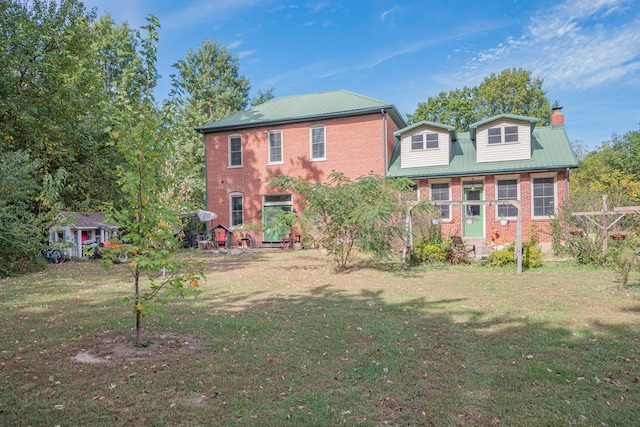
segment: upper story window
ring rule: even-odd
[[[427,133],[425,134],[420,134],[412,135],[411,144],[411,149],[414,150],[433,149],[437,149],[439,145],[438,133]]]
[[[324,125],[320,127],[315,127],[311,128],[311,160],[322,160],[326,159],[325,129]]]
[[[497,180],[497,200],[518,200],[518,179],[506,179],[504,180]],[[510,204],[499,204],[497,210],[498,217],[517,217],[517,208]]]
[[[543,177],[541,178],[533,178],[532,182],[533,212],[533,217],[547,217],[555,214],[555,177]]]
[[[283,163],[282,131],[273,131],[269,133],[269,163],[272,164]]]
[[[242,139],[240,135],[234,135],[229,137],[229,167],[241,167],[243,159],[242,158]]]
[[[514,142],[518,142],[518,126],[507,126],[505,127],[494,127],[488,129],[488,144],[497,144]]]
[[[450,200],[450,188],[449,183],[431,183],[431,200]],[[438,206],[442,218],[446,219],[450,218],[450,205],[442,205]]]

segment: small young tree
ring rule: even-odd
[[[399,192],[411,188],[413,183],[406,179],[386,179],[380,176],[372,175],[351,180],[341,173],[332,172],[326,183],[314,183],[298,177],[281,176],[270,178],[270,184],[277,187],[300,194],[307,206],[305,214],[318,238],[320,245],[327,250],[337,269],[342,270],[349,268],[352,263],[353,249],[360,248],[381,255],[388,254],[392,248],[392,241],[402,236],[405,230],[402,224],[393,220],[403,214],[405,208],[399,201]]]
[[[167,123],[163,121],[153,101],[152,89],[155,82],[155,53],[157,38],[157,18],[150,16],[148,25],[144,27],[148,32],[147,38],[142,41],[142,55],[145,59],[147,74],[147,85],[140,103],[133,103],[126,97],[122,97],[115,118],[114,147],[126,161],[126,165],[118,170],[120,187],[125,196],[118,207],[111,209],[110,216],[117,223],[122,235],[118,245],[110,251],[111,258],[117,255],[126,255],[129,269],[133,277],[133,297],[126,300],[132,305],[135,316],[135,344],[141,345],[141,317],[158,309],[158,303],[167,303],[166,297],[196,295],[199,280],[203,275],[202,270],[197,270],[177,260],[175,249],[177,244],[175,230],[180,228],[180,214],[184,207],[179,196],[171,162],[175,147],[166,135]],[[171,273],[156,277],[159,270]]]

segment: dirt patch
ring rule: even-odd
[[[193,336],[185,334],[180,335],[162,335],[147,337],[146,341],[140,346],[136,346],[133,340],[123,336],[119,337],[113,337],[101,336],[95,337],[94,341],[86,348],[81,349],[77,354],[72,357],[72,360],[79,363],[88,364],[108,363],[114,361],[138,360],[145,359],[157,356],[170,355],[173,357],[179,356],[202,348],[202,344],[200,340]]]

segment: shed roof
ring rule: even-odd
[[[269,124],[281,124],[346,116],[352,116],[376,113],[384,109],[400,128],[405,127],[406,122],[393,105],[365,96],[344,90],[300,95],[277,98],[252,108],[195,129],[200,132],[205,133],[263,126]]]
[[[71,224],[67,224],[72,228],[81,229],[96,229],[103,225],[114,225],[112,224],[106,224],[105,221],[106,214],[103,212],[96,212],[85,214],[86,213],[65,211],[57,215],[57,218],[63,217],[69,220]]]
[[[517,160],[486,162],[480,163],[476,161],[476,148],[469,132],[457,132],[458,140],[452,144],[452,157],[449,165],[437,166],[427,166],[408,168],[401,168],[400,140],[396,141],[389,168],[389,176],[394,177],[427,178],[462,176],[472,176],[533,171],[544,171],[571,168],[576,168],[578,163],[564,128],[560,127],[538,127],[533,130],[532,137],[532,154],[529,160]]]

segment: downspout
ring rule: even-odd
[[[565,178],[564,193],[567,211],[568,215],[564,217],[566,217],[565,224],[565,236],[568,236],[569,230],[569,221],[571,209],[571,207],[569,195],[569,177],[570,169],[566,167]]]
[[[204,175],[205,183],[205,210],[209,210],[208,197],[209,194],[208,189],[209,185],[208,180],[208,168],[207,153],[206,138],[206,134],[202,131],[204,146],[204,167],[205,177]],[[210,221],[207,221],[206,225],[207,231],[206,229],[207,236],[210,231],[209,226],[210,228]]]
[[[387,178],[386,177],[387,175],[387,154],[386,121],[386,113],[385,109],[381,109],[382,119],[382,131],[383,153],[383,177]]]

